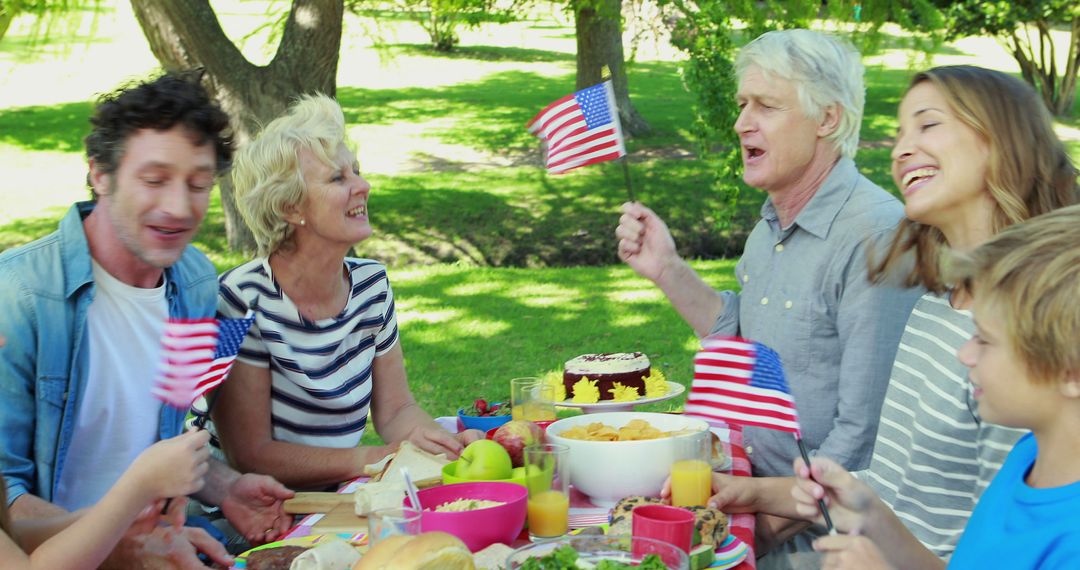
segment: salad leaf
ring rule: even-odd
[[[561,546],[550,553],[540,558],[533,558],[528,560],[521,566],[521,570],[579,570],[583,569],[610,570],[625,570],[629,569],[644,570],[667,570],[666,566],[657,554],[648,554],[638,566],[623,562],[611,560],[603,560],[595,564],[578,560],[578,553],[569,546]]]

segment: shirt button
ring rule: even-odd
[[[748,274],[744,274],[742,278],[743,283],[747,283],[749,280],[749,276]]]
[[[767,305],[768,303],[768,299],[767,297],[763,297],[761,300],[761,304],[763,305]]]
[[[781,252],[785,249],[784,248],[783,244],[777,244],[774,249],[777,252]]]
[[[753,447],[749,445],[745,448],[747,455],[751,455],[753,452]]]
[[[788,309],[792,308],[793,304],[794,303],[790,300],[789,300],[785,302],[785,308]]]

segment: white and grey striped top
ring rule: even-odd
[[[982,422],[977,413],[966,368],[959,362],[956,350],[971,337],[974,327],[970,312],[952,309],[947,297],[926,294],[917,303],[907,323],[897,354],[883,407],[873,455],[869,468],[856,474],[875,490],[923,544],[943,558],[951,555],[977,501],[1001,466],[1015,442],[1025,432]]]
[[[372,260],[345,258],[345,265],[351,280],[351,294],[344,310],[333,318],[311,321],[301,316],[296,306],[280,288],[274,279],[267,258],[258,258],[225,272],[220,278],[219,317],[238,317],[254,306],[255,321],[240,348],[238,361],[271,370],[271,411],[274,440],[324,447],[352,447],[358,445],[367,423],[372,391],[372,371],[374,359],[392,348],[399,338],[392,291],[383,265]]]

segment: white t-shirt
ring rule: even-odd
[[[54,503],[68,510],[82,509],[99,501],[138,455],[157,440],[161,403],[150,394],[160,357],[160,339],[168,314],[164,285],[151,289],[133,287],[116,279],[95,262],[92,269],[97,291],[88,309],[87,324],[89,343],[89,374],[76,419],[76,424],[54,497]]]

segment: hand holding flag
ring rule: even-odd
[[[793,432],[804,462],[809,468],[810,460],[801,436],[797,413],[779,356],[774,350],[760,343],[736,337],[709,336],[702,340],[702,350],[695,355],[692,386],[684,409],[686,414],[710,420],[718,420],[737,425],[753,426]],[[818,501],[830,534],[835,532],[831,519],[823,500]]]

